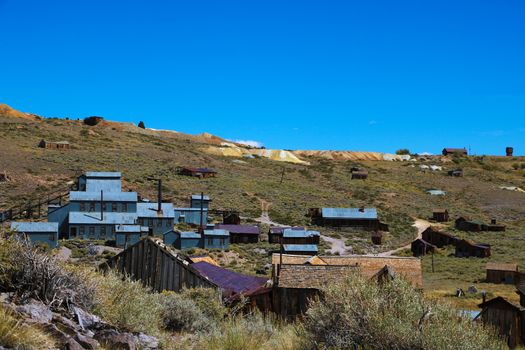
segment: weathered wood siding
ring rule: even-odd
[[[140,241],[109,260],[105,265],[128,275],[133,279],[142,281],[143,284],[150,287],[155,291],[160,292],[164,290],[179,291],[184,288],[204,287],[215,288],[219,288],[217,286],[198,274],[193,268],[182,260],[151,239],[147,238]]]

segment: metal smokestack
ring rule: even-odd
[[[160,213],[162,209],[161,205],[162,201],[162,180],[160,179],[158,179],[158,207],[157,211]]]

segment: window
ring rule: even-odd
[[[112,212],[117,212],[117,203],[112,203]]]
[[[85,207],[85,203],[84,202],[80,202],[80,211],[85,211],[86,210]]]
[[[122,210],[123,212],[127,212],[128,210],[128,204],[126,203],[122,203]]]
[[[107,207],[105,201],[102,205],[102,210],[105,211],[107,210]]]
[[[95,203],[93,202],[92,201],[89,205],[89,210],[90,212],[94,212],[95,210]]]
[[[50,235],[49,236],[49,240],[51,241],[55,241],[55,236],[56,235],[52,234]]]
[[[75,236],[76,238],[77,232],[77,228],[75,227],[70,227],[70,237],[74,238]]]
[[[100,239],[105,239],[106,235],[106,226],[101,226],[100,229]]]
[[[85,233],[85,228],[84,226],[80,226],[79,230],[79,234],[83,239],[83,237]]]
[[[172,226],[171,221],[170,219],[169,219],[165,221],[166,225],[166,227],[170,228]]]
[[[138,224],[141,226],[145,225],[144,224],[144,220],[141,218],[138,219]]]
[[[157,224],[156,226],[158,227],[162,227],[162,219],[158,219],[156,220]]]
[[[220,241],[221,246],[224,246],[225,244],[225,239],[223,238],[221,238]]]
[[[90,239],[94,239],[95,233],[95,227],[93,226],[89,226],[88,236]]]
[[[208,246],[212,246],[213,244],[213,238],[208,238]]]
[[[153,220],[152,219],[148,219],[148,226],[151,227],[153,226]]]

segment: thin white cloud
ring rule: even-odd
[[[379,123],[375,120],[371,120],[367,123],[370,125],[375,125]]]
[[[243,145],[256,148],[260,148],[264,146],[265,145],[261,142],[252,140],[234,140],[233,142]]]
[[[433,155],[432,153],[428,152],[419,152],[421,153],[416,153],[420,156],[429,156]]]

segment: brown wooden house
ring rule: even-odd
[[[198,168],[188,167],[184,167],[179,170],[179,174],[182,175],[195,177],[202,178],[207,178],[214,177],[217,175],[217,171],[214,170],[209,168]]]
[[[64,150],[66,149],[70,149],[70,143],[67,141],[56,141],[58,142],[48,141],[43,139],[39,142],[38,147],[48,149],[60,149]]]
[[[356,179],[360,179],[364,180],[368,178],[368,171],[364,170],[359,170],[361,171],[352,171],[351,175],[351,179],[353,180]]]
[[[378,220],[377,208],[366,208],[363,207],[359,208],[311,208],[308,215],[310,216],[314,225],[322,226],[341,227],[351,227],[364,230],[373,231],[388,231],[389,229],[388,225]]]
[[[482,222],[469,220],[464,217],[459,217],[455,222],[455,226],[458,230],[474,232],[489,231],[506,231],[506,225],[497,224],[496,219],[492,219],[490,224],[488,225]]]
[[[439,248],[449,245],[456,245],[458,239],[450,234],[440,231],[433,227],[428,227],[422,234],[422,239],[428,243],[435,246]]]
[[[449,213],[447,209],[434,209],[432,219],[437,222],[445,222],[449,221]]]
[[[479,306],[482,310],[476,319],[481,320],[485,325],[489,325],[495,328],[502,337],[506,338],[509,348],[513,349],[520,345],[524,344],[525,329],[524,320],[525,309],[523,306],[517,305],[501,297],[497,297],[480,304]]]
[[[490,257],[491,253],[491,247],[487,244],[475,243],[468,240],[464,239],[457,241],[456,245],[455,256],[458,257],[474,257],[483,258]]]
[[[268,233],[268,237],[269,243],[279,243],[281,242],[281,238],[285,229],[289,229],[301,231],[306,229],[303,227],[296,226],[290,227],[291,226],[287,226],[283,227],[270,227]]]
[[[437,248],[436,246],[428,242],[421,238],[418,238],[411,243],[411,249],[413,256],[417,257],[418,256],[423,256],[427,254],[428,253],[434,253]]]
[[[229,231],[230,235],[230,243],[255,243],[259,242],[260,230],[259,226],[255,225],[242,225],[220,224],[216,224],[214,229],[223,229]]]
[[[490,262],[486,264],[486,282],[490,283],[501,284],[517,284],[519,278],[518,269],[518,265],[514,263],[504,263]]]

